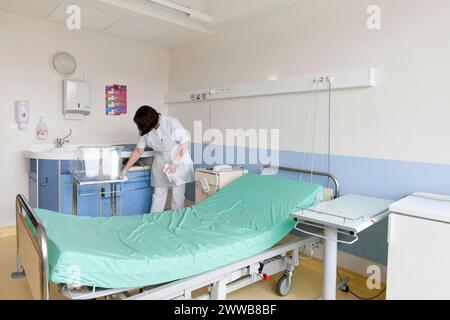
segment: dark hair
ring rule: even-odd
[[[156,110],[149,106],[143,106],[138,109],[138,110],[135,115],[134,119],[133,119],[137,126],[139,130],[141,136],[143,136],[147,134],[155,128],[158,124],[160,115]]]

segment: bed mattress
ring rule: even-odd
[[[302,207],[315,205],[318,194],[323,193],[323,186],[267,176],[248,174],[224,188],[220,192],[203,202],[192,207],[156,214],[146,214],[129,217],[112,217],[104,218],[78,217],[37,209],[36,212],[47,230],[49,257],[49,277],[52,282],[59,284],[83,285],[114,289],[133,288],[165,283],[206,272],[250,257],[270,248],[291,232],[294,226],[294,221],[290,214]]]

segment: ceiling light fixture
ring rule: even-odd
[[[206,13],[187,7],[178,4],[168,0],[147,0],[148,2],[162,6],[187,15],[190,18],[197,21],[207,24],[211,24],[214,22],[214,18],[210,15]]]

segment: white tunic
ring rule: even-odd
[[[146,148],[147,146],[153,149],[155,154],[154,161],[152,168],[152,186],[159,188],[168,188],[176,186],[170,182],[163,170],[166,165],[174,162],[173,156],[180,145],[188,143],[190,140],[185,130],[179,121],[175,118],[169,116],[161,115],[159,121],[160,127],[151,131],[147,134],[141,137],[137,145],[137,148],[142,149]],[[176,175],[185,182],[189,183],[194,181],[194,175],[193,162],[189,152],[186,152],[182,162],[177,165]]]

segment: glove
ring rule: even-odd
[[[177,169],[176,165],[172,164],[168,164],[164,169],[164,173],[172,175],[176,173]]]

